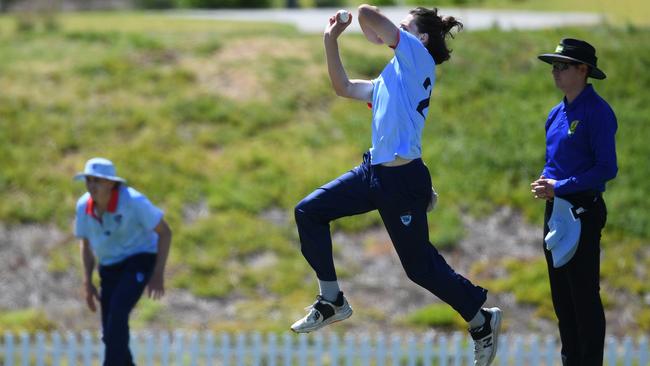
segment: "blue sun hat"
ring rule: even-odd
[[[573,256],[577,249],[581,231],[581,221],[574,212],[572,204],[566,200],[555,196],[553,206],[553,211],[548,223],[549,231],[545,238],[546,248],[551,251],[554,267],[558,268],[566,264]],[[584,212],[584,208],[579,208],[578,214]]]
[[[110,160],[103,158],[96,157],[91,159],[86,162],[84,170],[85,171],[77,173],[74,178],[76,180],[82,180],[89,176],[101,178],[123,183],[126,183],[126,180],[116,175],[116,170],[113,164]]]

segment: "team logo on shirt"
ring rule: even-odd
[[[571,136],[574,134],[580,122],[579,120],[575,120],[571,122],[568,132],[568,135]]]
[[[410,212],[400,216],[401,222],[402,222],[404,226],[409,226],[412,220],[412,216],[410,213]]]
[[[143,273],[141,272],[137,272],[136,275],[136,280],[138,283],[142,283],[144,281],[144,277],[145,277]]]

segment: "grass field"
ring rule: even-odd
[[[530,10],[549,11],[588,12],[603,14],[609,23],[619,25],[633,24],[638,25],[650,25],[650,3],[643,0],[532,0],[407,0],[399,1],[393,3],[412,6],[462,7],[496,9]],[[367,2],[358,0],[349,1],[349,5],[356,5]]]
[[[14,18],[0,16],[0,221],[7,224],[53,223],[69,231],[76,198],[85,192],[83,185],[70,180],[90,156],[105,156],[117,163],[118,173],[164,208],[175,233],[170,267],[174,275],[171,286],[185,288],[199,296],[216,297],[236,293],[251,300],[250,317],[258,317],[273,304],[284,311],[292,299],[312,297],[311,272],[300,254],[293,219],[293,205],[315,188],[354,166],[368,147],[370,111],[362,104],[337,98],[329,86],[320,36],[298,34],[290,26],[179,20],[151,14],[88,13],[59,15],[54,28],[45,31],[37,19],[33,31],[16,31]],[[604,243],[603,268],[604,288],[624,292],[641,302],[650,292],[650,221],[648,145],[650,30],[642,27],[604,25],[585,29],[562,29],[532,32],[502,32],[498,30],[463,33],[452,43],[453,60],[440,68],[424,135],[424,156],[443,201],[430,219],[431,240],[439,247],[450,248],[463,236],[460,214],[486,216],[503,204],[524,212],[531,223],[540,223],[543,206],[529,197],[528,184],[539,175],[544,159],[544,122],[549,109],[562,98],[552,83],[549,67],[536,59],[537,54],[553,50],[558,40],[567,35],[589,39],[598,49],[599,63],[609,78],[594,85],[615,109],[620,124],[617,137],[620,172],[605,193],[610,212]],[[541,260],[526,264],[504,258],[500,264],[508,270],[508,278],[484,278],[487,287],[514,293],[518,301],[538,306],[542,316],[549,316],[550,303]],[[390,50],[370,46],[358,35],[344,35],[341,41],[343,59],[352,77],[369,78],[376,76],[390,57]],[[70,243],[51,252],[51,271],[56,272],[78,265],[76,246]],[[381,225],[377,214],[337,221],[333,229],[354,232]],[[640,329],[650,330],[650,312],[646,307],[637,315]],[[262,266],[247,265],[265,254],[273,258]],[[282,212],[284,225],[268,219],[269,212]],[[478,267],[471,269],[479,278],[485,269]],[[269,300],[269,293],[286,301]]]

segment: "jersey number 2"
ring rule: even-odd
[[[429,91],[429,96],[418,103],[417,112],[422,115],[423,118],[425,118],[424,112],[423,114],[424,109],[428,108],[430,103],[431,91]],[[429,77],[427,77],[423,83],[423,87],[427,90],[431,87],[431,81]]]

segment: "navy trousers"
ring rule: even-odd
[[[295,217],[298,228],[302,253],[321,281],[333,281],[337,279],[333,260],[332,245],[329,222],[338,218],[365,213],[377,209],[391,238],[402,265],[409,279],[425,288],[451,306],[467,321],[473,318],[486,300],[486,290],[475,285],[452,269],[429,241],[426,209],[431,197],[431,178],[427,168],[419,158],[399,167],[388,167],[370,164],[370,155],[366,153],[362,164],[316,190],[302,200],[295,208]]]
[[[606,222],[607,210],[601,195],[585,193],[561,197],[571,202],[574,207],[583,207],[588,211],[581,216],[581,232],[577,249],[572,259],[560,268],[553,268],[552,253],[544,248],[548,270],[554,310],[558,319],[559,331],[562,345],[561,353],[564,366],[594,366],[603,364],[604,343],[606,324],[604,311],[600,296],[600,244],[601,232]],[[548,222],[552,214],[553,204],[550,200],[546,202],[544,237],[549,231]]]
[[[103,334],[102,339],[105,345],[105,351],[104,366],[135,366],[129,347],[129,328],[128,321],[129,315],[141,296],[149,280],[156,262],[156,254],[144,253],[131,256],[119,263],[107,266],[100,266],[99,271],[101,283],[101,310]]]

